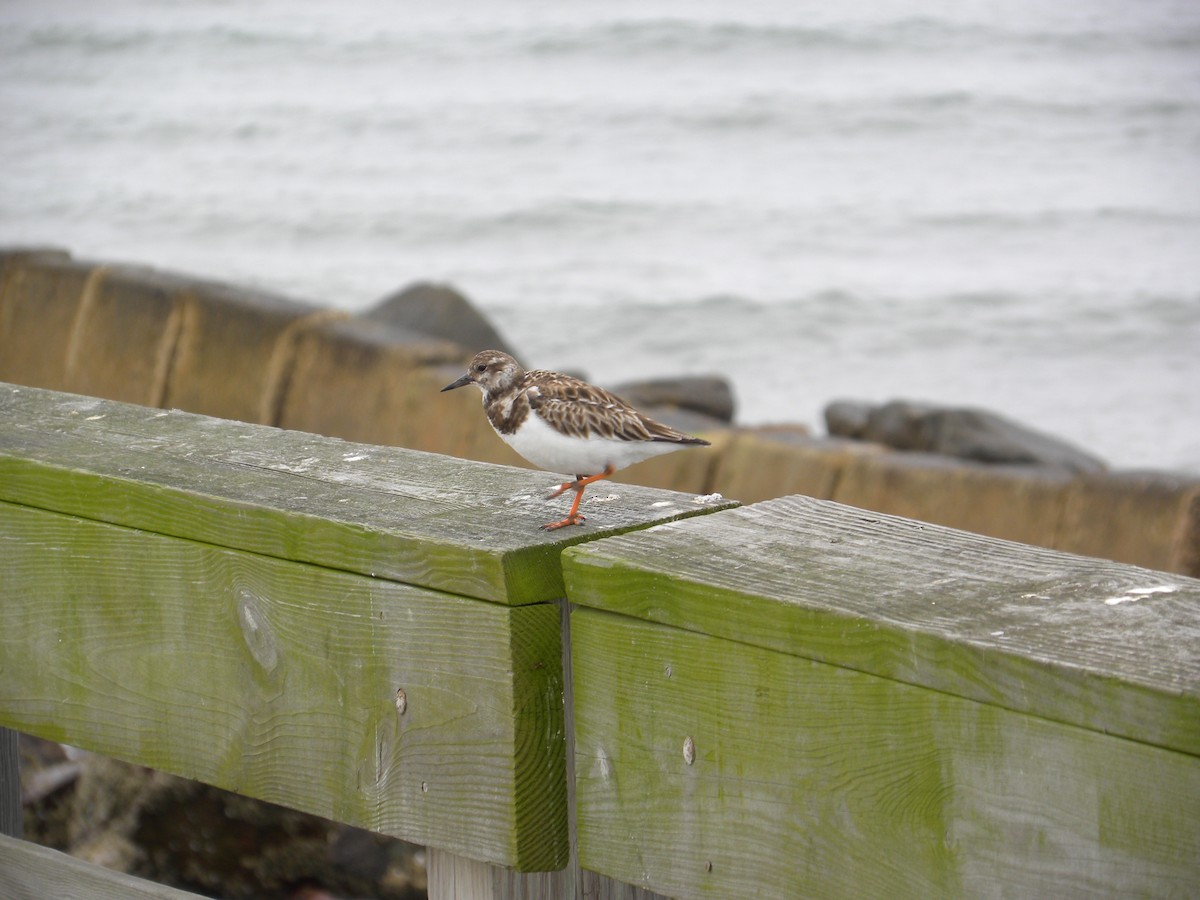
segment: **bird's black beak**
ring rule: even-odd
[[[468,372],[443,388],[442,388],[440,392],[445,392],[451,390],[470,384],[472,380],[469,372]]]

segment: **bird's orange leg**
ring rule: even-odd
[[[555,530],[566,526],[582,524],[586,518],[582,515],[578,514],[578,508],[580,504],[584,490],[586,486],[580,486],[576,488],[575,497],[567,517],[557,522],[549,523],[540,526],[542,530]],[[557,496],[562,493],[561,489],[552,496]],[[567,484],[563,488],[569,488],[572,484]]]
[[[544,530],[555,530],[570,525],[583,524],[585,517],[577,512],[586,486],[600,480],[610,477],[616,471],[610,464],[603,472],[589,476],[578,476],[575,481],[563,484],[549,495],[547,499],[552,499],[572,489],[576,492],[574,500],[567,517],[560,521],[546,524],[540,527]]]

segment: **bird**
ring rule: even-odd
[[[482,392],[486,417],[499,436],[522,457],[540,469],[575,476],[548,494],[550,500],[572,490],[576,493],[566,518],[540,526],[544,530],[555,530],[586,521],[579,508],[585,488],[634,463],[687,447],[709,446],[709,441],[687,434],[651,419],[611,392],[571,376],[546,370],[525,370],[511,355],[497,350],[482,350],[472,358],[465,374],[441,389],[442,393],[474,383]]]

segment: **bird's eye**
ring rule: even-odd
[[[479,364],[475,366],[475,371],[479,373],[483,373],[487,368],[485,364]]]

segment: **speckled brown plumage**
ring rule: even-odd
[[[675,430],[646,416],[609,391],[568,376],[543,370],[525,372],[518,389],[530,408],[559,431],[573,437],[599,436],[626,441],[661,441],[685,444],[707,444],[707,442]]]
[[[473,383],[481,389],[488,420],[502,439],[533,464],[546,469],[575,475],[575,481],[563,484],[553,496],[573,488],[577,493],[567,519],[544,527],[555,528],[584,521],[577,511],[585,485],[613,474],[616,470],[656,455],[690,446],[706,446],[709,442],[684,433],[649,418],[612,393],[571,376],[544,370],[525,371],[510,355],[490,349],[475,355],[464,375],[444,388],[444,392]]]
[[[510,356],[499,351],[482,351],[473,359],[468,371],[470,378],[462,383],[475,382],[483,390],[485,407],[490,423],[500,435],[511,435],[521,426],[530,412],[534,412],[558,431],[573,437],[599,436],[624,441],[658,441],[707,446],[707,441],[693,437],[649,418],[609,391],[570,376],[546,370],[525,370]]]

